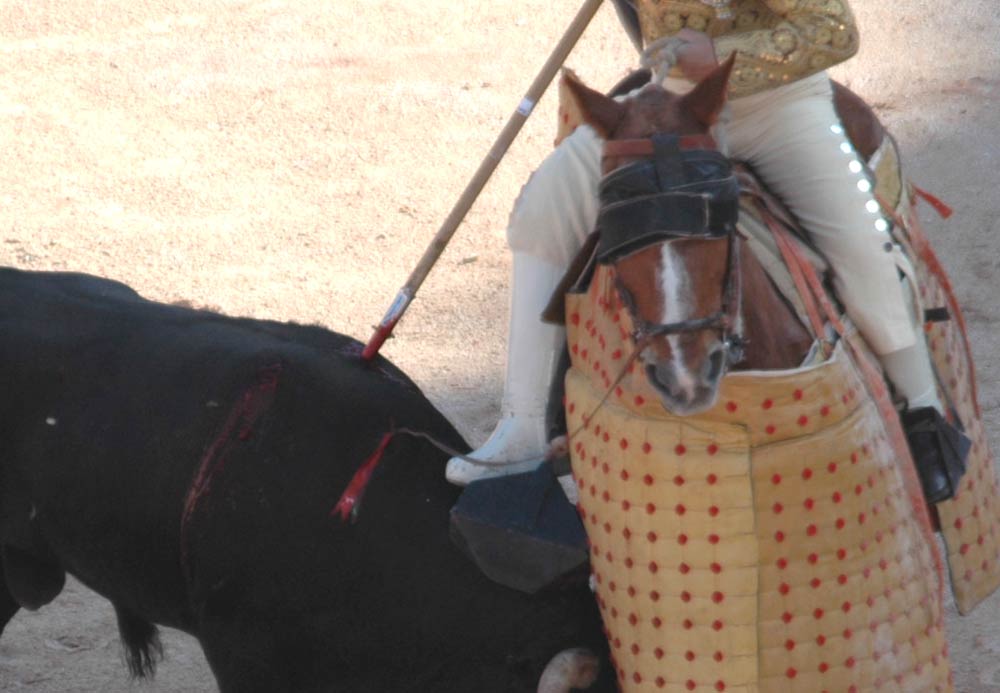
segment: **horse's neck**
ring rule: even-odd
[[[743,335],[747,342],[744,360],[732,370],[768,370],[794,368],[801,364],[812,344],[811,336],[794,311],[776,289],[748,244],[740,243],[740,258],[742,269],[742,301]]]

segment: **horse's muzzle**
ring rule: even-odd
[[[718,395],[719,383],[727,365],[728,353],[726,347],[720,346],[713,350],[698,372],[686,371],[673,362],[666,360],[659,360],[646,364],[645,371],[649,382],[657,392],[664,407],[673,414],[685,416],[700,413],[714,406]]]

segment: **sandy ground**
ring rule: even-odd
[[[267,1],[119,0],[85,3],[51,0],[0,0],[0,265],[39,270],[79,270],[123,280],[151,299],[188,301],[233,314],[317,323],[366,340],[572,15],[578,3],[508,0],[502,3],[386,0]],[[837,75],[872,101],[900,141],[913,178],[957,208],[953,220],[928,225],[969,315],[987,423],[1000,432],[1000,308],[994,300],[1000,286],[1000,198],[995,191],[1000,152],[999,20],[994,0],[897,0],[891,3],[856,0],[865,46]],[[504,355],[508,259],[504,223],[520,184],[551,146],[556,110],[551,96],[545,98],[384,352],[402,366],[473,442],[484,440],[497,412]],[[165,659],[154,683],[132,684],[126,679],[110,605],[75,583],[40,613],[19,613],[0,642],[0,690],[45,693],[76,691],[213,691],[215,684],[193,639],[168,632]],[[958,689],[966,693],[1000,690],[1000,595],[964,619],[949,610],[949,629]],[[590,83],[607,88],[633,64],[635,56],[606,6],[569,62]]]

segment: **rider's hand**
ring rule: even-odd
[[[707,34],[685,27],[675,35],[684,41],[676,50],[677,66],[681,71],[685,78],[693,82],[699,82],[718,66],[718,62],[712,40]]]

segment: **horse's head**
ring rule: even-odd
[[[727,159],[715,149],[707,132],[720,116],[732,63],[731,58],[684,96],[675,95],[656,85],[649,85],[632,98],[621,103],[592,90],[570,76],[567,82],[585,120],[606,140],[600,196],[598,260],[613,265],[620,298],[631,313],[635,327],[634,339],[649,380],[670,412],[688,415],[709,408],[716,400],[719,382],[728,364],[740,359],[740,326],[739,254],[734,234],[739,189]]]

